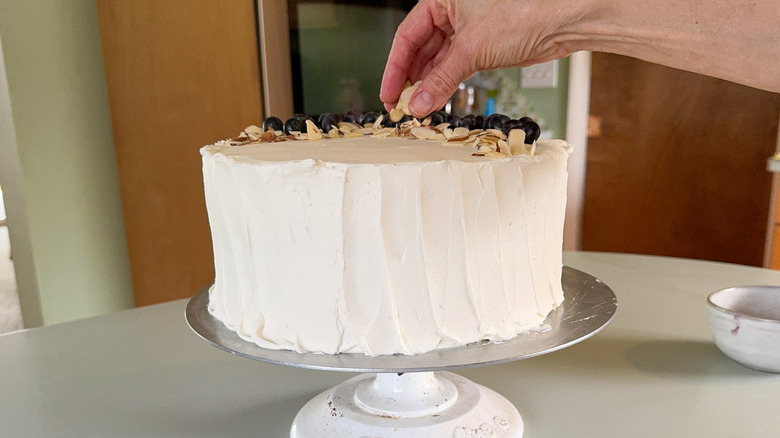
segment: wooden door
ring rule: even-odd
[[[591,118],[600,122],[600,133],[589,138],[582,238],[582,249],[685,257],[760,266],[763,262],[770,202],[772,177],[766,170],[766,159],[774,153],[780,109],[780,95],[616,55],[593,54],[592,69]]]
[[[119,173],[136,305],[142,305],[187,297],[214,281],[213,258],[202,184],[200,146],[234,136],[249,124],[257,124],[263,119],[255,5],[254,0],[212,1],[154,0],[97,0],[98,9]]]

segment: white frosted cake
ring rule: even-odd
[[[548,314],[562,303],[562,240],[567,177],[566,164],[571,148],[563,140],[542,140],[522,148],[497,132],[472,130],[464,137],[407,121],[405,129],[374,127],[323,134],[287,136],[278,132],[262,141],[259,132],[246,131],[242,139],[202,147],[205,192],[214,248],[216,279],[210,290],[209,311],[242,338],[265,348],[319,353],[414,354],[487,340],[501,341],[538,328]]]

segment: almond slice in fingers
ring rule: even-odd
[[[407,85],[405,89],[401,93],[395,107],[390,112],[390,117],[391,121],[396,122],[400,121],[404,115],[411,115],[409,107],[409,103],[416,89],[420,86],[421,80],[412,85]]]

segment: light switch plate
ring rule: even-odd
[[[526,67],[521,68],[521,88],[556,88],[558,80],[558,60],[554,60]]]

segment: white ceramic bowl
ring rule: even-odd
[[[710,294],[708,298],[710,324],[716,345],[725,354],[734,360],[748,367],[759,370],[773,372],[780,372],[780,287],[766,286],[747,286],[723,289]]]

